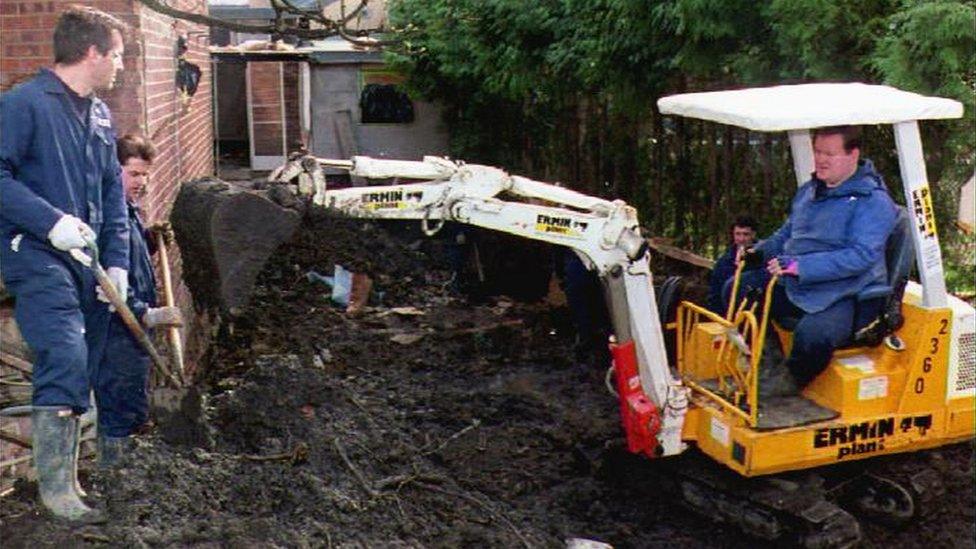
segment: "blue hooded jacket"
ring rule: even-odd
[[[895,224],[897,209],[880,174],[875,170],[870,160],[862,160],[854,174],[837,187],[829,188],[815,177],[800,187],[793,200],[790,216],[782,227],[756,247],[768,258],[781,254],[797,257],[799,276],[784,276],[781,281],[791,302],[808,313],[817,313],[844,298],[856,295],[863,290],[887,285],[887,273],[884,256],[885,244]]]
[[[719,257],[716,261],[709,279],[709,291],[708,308],[718,314],[724,316],[726,312],[723,306],[722,290],[727,280],[735,274],[736,267],[735,260],[737,253],[737,247],[733,243],[723,255]]]

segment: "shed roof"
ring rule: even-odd
[[[840,125],[881,124],[927,119],[961,118],[963,111],[962,103],[951,99],[925,96],[887,86],[858,83],[817,83],[674,95],[658,99],[658,107],[662,113],[702,119],[738,126],[757,131],[779,131]]]
[[[352,43],[339,37],[334,37],[326,39],[313,41],[310,45],[295,48],[271,49],[269,43],[253,40],[255,49],[245,44],[230,46],[212,46],[208,49],[212,55],[223,61],[308,61],[313,63],[328,64],[361,63],[368,64],[383,63],[383,54],[379,48],[365,48]]]

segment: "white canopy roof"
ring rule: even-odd
[[[963,112],[962,104],[954,100],[936,97],[928,97],[886,86],[857,83],[818,83],[675,95],[658,99],[658,106],[661,112],[729,124],[757,131],[779,131],[841,125],[884,124],[914,120],[960,118]]]

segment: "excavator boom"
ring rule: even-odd
[[[688,391],[670,370],[653,291],[647,244],[640,232],[636,210],[620,200],[609,201],[553,185],[510,174],[498,168],[453,162],[442,158],[426,157],[421,161],[384,160],[358,156],[349,161],[323,159],[307,156],[295,159],[272,175],[281,181],[303,174],[313,182],[299,185],[313,195],[312,202],[356,218],[420,220],[425,234],[432,235],[448,220],[571,248],[600,276],[608,290],[615,337],[612,349],[617,362],[635,365],[633,374],[626,377],[627,394],[621,393],[623,421],[632,450],[652,456],[680,454],[687,446],[681,441]],[[326,189],[320,173],[323,166],[348,170],[351,175],[372,179],[398,178],[424,181],[369,187]]]

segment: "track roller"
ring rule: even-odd
[[[852,482],[848,488],[846,498],[855,513],[860,514],[889,525],[898,526],[905,524],[915,516],[915,505],[912,495],[909,490],[894,481],[871,474],[865,474]]]

